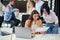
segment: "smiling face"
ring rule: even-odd
[[[34,14],[33,16],[33,20],[37,20],[39,18],[39,14]]]

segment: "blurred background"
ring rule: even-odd
[[[51,9],[55,12],[59,19],[59,26],[60,24],[60,15],[59,17],[60,9],[60,2],[59,4],[60,1],[58,0],[42,0],[45,2],[49,5],[50,9]],[[15,0],[15,5],[13,6],[19,9],[20,9],[20,13],[26,13],[27,9],[26,8],[26,4],[27,0]],[[9,2],[9,0],[2,0],[1,2],[5,5],[7,5]],[[34,0],[30,0],[32,1]]]

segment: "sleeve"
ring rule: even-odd
[[[12,12],[16,12],[16,8],[13,8]]]
[[[56,12],[51,11],[53,15],[53,17],[56,23],[57,22],[58,24],[59,20],[58,22],[58,18],[55,13]]]
[[[3,6],[2,9],[3,12],[8,12],[9,11],[8,7]]]
[[[11,13],[14,12],[12,13],[16,12],[16,8],[10,7],[8,4],[7,9],[7,11]]]

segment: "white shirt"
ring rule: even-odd
[[[40,11],[42,6],[44,3],[44,2],[40,0],[36,3],[35,7],[38,12],[41,13]]]
[[[36,9],[34,8],[30,9],[27,11],[28,12],[26,13],[31,15],[32,11]]]
[[[43,12],[43,17],[46,22],[47,23],[51,23],[58,22],[58,18],[55,13],[51,10],[50,9],[50,14],[46,16],[45,15]]]
[[[33,20],[31,27],[32,31],[35,31],[38,27],[37,21],[35,25],[34,21]]]

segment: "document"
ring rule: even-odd
[[[48,30],[50,28],[48,27],[39,27],[34,31],[36,32],[40,32],[44,31],[44,32]]]

